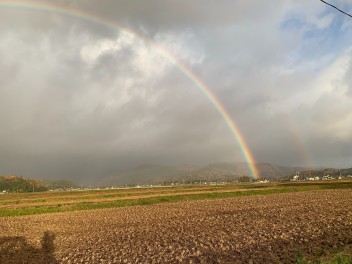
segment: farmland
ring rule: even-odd
[[[171,263],[294,263],[302,257],[311,260],[318,258],[323,260],[341,253],[351,254],[352,238],[352,183],[345,182],[245,184],[204,186],[199,185],[170,187],[57,193],[9,194],[0,196],[0,231],[0,263]]]

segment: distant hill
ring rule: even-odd
[[[192,181],[232,181],[237,180],[242,176],[247,176],[251,174],[246,163],[242,162],[217,162],[202,166],[189,165],[171,166],[149,165],[140,166],[124,173],[102,179],[95,184],[101,186],[109,186],[130,184],[128,185],[137,184],[141,185],[148,184],[157,184],[169,182],[177,182],[184,183]],[[303,170],[303,168],[295,167],[279,166],[267,163],[258,163],[257,166],[259,173],[262,178],[271,179],[279,178],[294,174],[298,170]]]
[[[190,177],[195,170],[196,172],[199,168],[196,166],[187,165],[179,166],[170,166],[148,165],[142,165],[130,171],[120,174],[120,175],[108,177],[101,180],[96,185],[105,186],[117,185],[134,184],[141,184],[139,185],[148,184],[157,184],[174,179],[186,179]]]
[[[287,166],[275,165],[268,163],[258,163],[257,166],[260,176],[264,178],[271,179],[275,179],[283,177],[294,174],[298,171],[300,171],[305,169],[307,168],[301,167],[295,167]]]
[[[17,176],[0,176],[0,192],[6,191],[7,192],[31,192],[36,191],[34,192],[41,191],[46,191],[47,187],[40,181],[39,180],[25,179],[21,177]]]
[[[60,189],[64,189],[77,188],[78,186],[74,183],[70,181],[64,180],[46,180],[28,179],[18,176],[0,176],[0,192],[6,191],[7,192],[34,192],[45,191],[53,189],[55,190]]]

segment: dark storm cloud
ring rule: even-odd
[[[151,30],[155,32],[155,30],[184,28],[196,26],[202,27],[207,26],[214,27],[228,25],[240,20],[246,18],[250,15],[257,15],[264,10],[270,9],[263,3],[248,3],[248,1],[223,1],[220,3],[216,1],[189,1],[185,0],[179,1],[169,1],[155,0],[143,2],[134,0],[130,1],[104,1],[104,5],[95,1],[91,1],[73,2],[72,4],[75,8],[86,10],[100,16],[108,18],[112,20],[119,20],[120,22],[143,27]]]
[[[214,117],[214,111],[205,100],[194,85],[167,62],[149,51],[147,47],[132,47],[134,40],[124,39],[119,50],[109,49],[91,60],[86,62],[84,47],[93,51],[101,46],[101,42],[92,40],[86,44],[84,35],[67,35],[60,45],[44,34],[36,35],[32,40],[25,38],[20,34],[9,34],[4,34],[4,47],[1,51],[3,56],[3,68],[13,72],[5,75],[13,77],[4,79],[0,90],[1,95],[1,125],[6,128],[1,131],[2,151],[4,157],[3,172],[32,176],[58,177],[63,175],[67,178],[74,175],[75,179],[96,177],[143,163],[186,161],[185,154],[192,155],[202,149],[209,153],[193,160],[203,162],[217,156],[215,152],[211,153],[211,146],[220,142],[210,142],[204,147],[199,145],[214,135],[212,130],[219,125],[218,115]],[[20,52],[6,55],[10,46]],[[149,63],[159,62],[155,69]],[[161,159],[167,153],[169,158]],[[13,63],[13,68],[7,67]],[[200,108],[204,113],[199,113]]]

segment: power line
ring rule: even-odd
[[[325,3],[325,4],[330,6],[334,8],[340,12],[352,18],[352,15],[349,14],[340,9],[333,5],[323,0],[319,0],[324,3]]]

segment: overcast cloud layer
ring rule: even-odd
[[[117,30],[86,20],[57,13],[26,8],[6,8],[0,0],[0,175],[13,174],[29,177],[72,179],[81,182],[111,175],[142,164],[201,164],[217,161],[244,161],[241,150],[221,116],[207,98],[185,74],[152,47],[125,31]],[[223,104],[241,131],[256,161],[287,165],[352,167],[352,19],[324,5],[319,0],[309,1],[278,0],[268,1],[212,1],[208,0],[182,1],[113,1],[73,1],[67,0],[54,3],[101,17],[126,27],[148,38],[174,55],[204,81]],[[352,12],[352,1],[330,1],[348,12]]]

